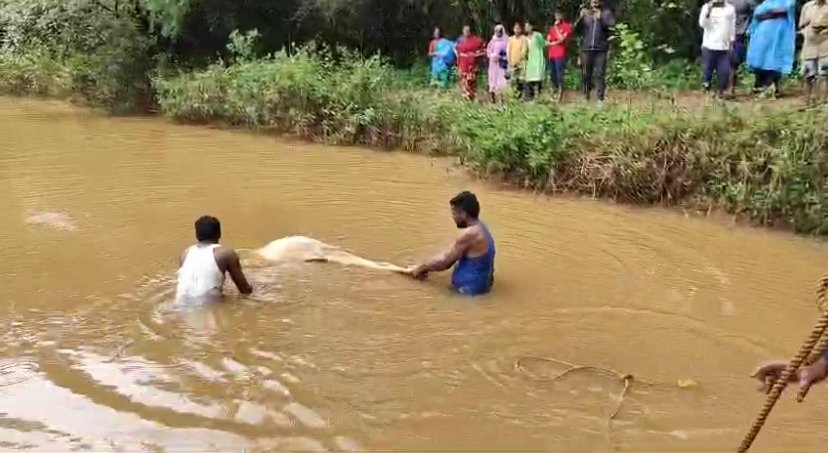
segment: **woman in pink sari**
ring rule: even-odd
[[[508,37],[502,25],[497,25],[494,30],[494,34],[487,47],[487,55],[489,60],[488,71],[488,76],[489,92],[492,102],[496,102],[497,98],[507,86],[506,74],[508,65],[507,56]]]

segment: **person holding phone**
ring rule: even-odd
[[[592,91],[596,90],[598,103],[603,103],[605,97],[607,58],[610,37],[615,24],[615,18],[611,11],[604,8],[601,0],[590,0],[589,8],[582,10],[580,17],[575,25],[575,29],[582,37],[582,44],[580,58],[582,73],[582,85],[586,100],[590,99]]]

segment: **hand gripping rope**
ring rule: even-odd
[[[828,335],[825,335],[828,328],[828,307],[826,307],[826,293],[828,293],[828,273],[819,282],[817,289],[817,306],[822,314],[807,339],[802,345],[798,353],[789,363],[785,370],[771,388],[766,401],[754,422],[750,430],[745,437],[737,451],[741,453],[747,452],[763,426],[781,394],[789,382],[789,378],[796,375],[797,371],[804,365],[809,365],[817,361],[828,349]],[[808,389],[801,389],[796,398],[797,402],[802,402],[807,394]]]

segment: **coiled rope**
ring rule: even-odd
[[[744,438],[737,452],[742,453],[747,452],[762,428],[784,389],[788,385],[790,377],[795,375],[802,366],[813,364],[828,351],[828,337],[826,333],[828,326],[828,309],[826,297],[828,293],[828,273],[819,280],[816,292],[817,296],[816,303],[822,314],[806,340],[800,348],[798,353],[790,362],[770,389],[767,399],[746,436]],[[801,389],[797,396],[797,401],[802,402],[807,394],[807,389]]]

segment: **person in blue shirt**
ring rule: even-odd
[[[456,225],[461,231],[458,237],[452,245],[442,253],[413,268],[409,274],[414,278],[420,280],[426,279],[431,272],[439,272],[447,270],[454,266],[451,281],[453,288],[461,294],[468,296],[476,296],[489,293],[493,285],[494,277],[495,243],[486,225],[479,219],[480,207],[476,195],[467,191],[463,191],[450,200],[451,214]]]
[[[812,385],[825,380],[828,375],[828,353],[811,365],[800,368],[796,375],[789,378],[791,382],[797,382],[802,389],[809,389]],[[789,362],[773,361],[761,365],[751,376],[759,380],[761,384],[760,391],[768,392],[774,383],[781,376]]]

